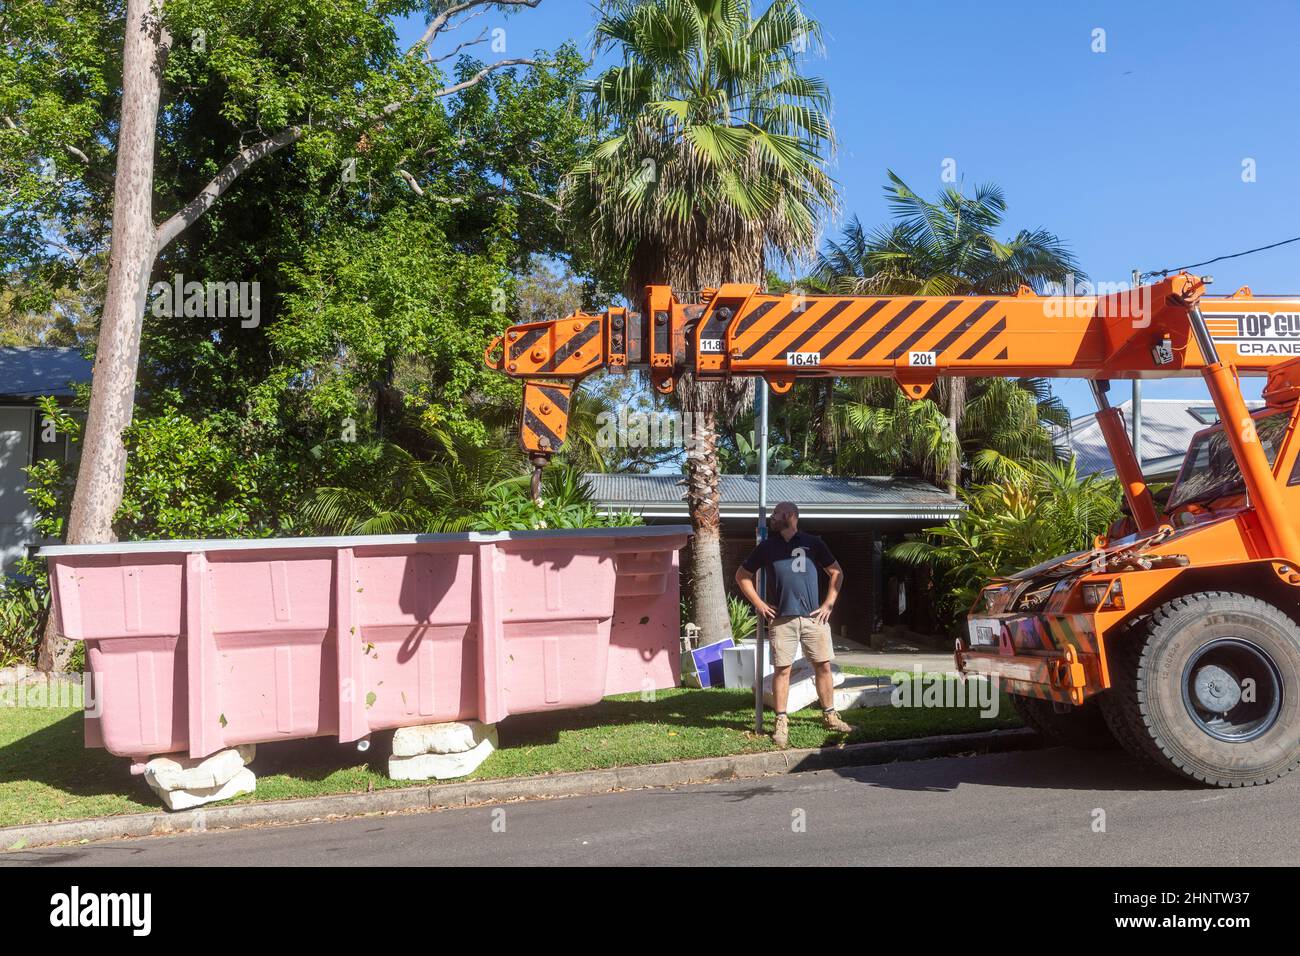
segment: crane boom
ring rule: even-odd
[[[681,303],[667,286],[647,286],[641,311],[614,308],[600,314],[574,313],[566,318],[513,324],[484,353],[488,366],[527,382],[521,427],[522,447],[533,456],[550,456],[563,442],[572,387],[596,371],[624,372],[631,367],[646,368],[657,391],[672,392],[676,379],[687,370],[704,380],[739,375],[763,376],[776,393],[788,392],[797,378],[860,376],[892,377],[910,398],[923,398],[939,376],[1074,377],[1102,380],[1203,374],[1209,364],[1192,331],[1191,311],[1198,308],[1211,338],[1239,374],[1260,374],[1300,354],[1300,298],[1257,298],[1244,288],[1230,297],[1206,298],[1204,279],[1183,273],[1143,287],[1102,296],[1041,296],[1026,288],[1011,296],[905,296],[769,294],[747,284],[728,284],[701,294],[702,303]]]
[[[1024,286],[1013,296],[905,296],[769,294],[750,284],[728,284],[701,293],[699,304],[682,302],[666,286],[647,286],[640,312],[616,307],[597,315],[576,312],[566,318],[514,324],[484,350],[488,366],[525,381],[519,439],[535,468],[535,490],[543,467],[564,442],[573,387],[592,372],[647,368],[655,390],[668,394],[687,370],[703,381],[738,375],[762,376],[777,394],[788,392],[797,378],[844,376],[892,377],[910,399],[925,398],[939,376],[1069,376],[1095,380],[1100,401],[1108,379],[1203,375],[1222,421],[1243,422],[1251,417],[1236,381],[1239,374],[1268,374],[1300,356],[1300,299],[1257,297],[1245,288],[1226,298],[1206,298],[1207,279],[1182,272],[1155,283],[1102,296],[1041,296]],[[1294,530],[1282,519],[1280,500],[1263,477],[1270,470],[1257,442],[1237,436],[1231,440],[1275,553],[1300,553]],[[1099,418],[1132,514],[1140,527],[1152,527],[1159,519],[1118,412],[1103,402]]]

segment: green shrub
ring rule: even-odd
[[[503,531],[635,526],[644,523],[640,517],[629,512],[601,513],[592,498],[590,487],[580,473],[567,465],[552,465],[544,474],[540,500],[534,500],[526,487],[522,485],[499,487],[490,495],[485,506],[474,518],[471,528],[478,531]]]
[[[19,570],[26,580],[12,579],[0,580],[0,667],[8,667],[20,664],[34,665],[39,644],[49,612],[50,600],[48,581],[42,562],[24,561],[19,563]]]
[[[1092,548],[1095,536],[1103,533],[1121,514],[1121,491],[1116,480],[1095,475],[1079,477],[1074,462],[1033,462],[1025,466],[1002,459],[991,483],[973,485],[958,493],[966,508],[962,516],[928,532],[926,538],[902,543],[889,550],[891,557],[910,564],[931,566],[941,589],[940,606],[944,613],[954,618],[969,608],[980,591],[991,579],[1029,568],[1051,558]]]

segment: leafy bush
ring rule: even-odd
[[[241,538],[289,534],[295,531],[295,516],[286,508],[299,486],[299,469],[278,436],[249,437],[223,413],[197,418],[176,408],[164,408],[151,415],[137,414],[123,436],[128,452],[123,498],[113,522],[114,531],[121,540],[224,537]],[[38,516],[36,531],[47,538],[62,539],[76,475],[76,464],[47,457],[29,467],[27,493]],[[43,416],[74,444],[81,440],[83,421],[48,397],[38,403]]]
[[[942,589],[941,608],[953,617],[965,611],[974,601],[980,589],[993,578],[1013,573],[1057,556],[1091,548],[1095,537],[1104,532],[1120,515],[1121,490],[1116,480],[1093,475],[1079,478],[1073,458],[1070,462],[1032,462],[1024,466],[1002,458],[997,464],[997,483],[976,484],[958,493],[967,508],[963,516],[928,532],[928,538],[904,542],[891,549],[890,556],[909,564],[931,566]]]
[[[472,528],[478,516],[496,494],[526,489],[527,479],[521,475],[518,457],[514,452],[434,432],[437,449],[430,457],[419,457],[396,443],[379,441],[362,444],[335,443],[332,453],[342,461],[333,484],[315,488],[301,504],[299,515],[305,526],[319,533],[363,535],[372,534],[460,532]]]
[[[728,613],[731,632],[733,640],[737,642],[750,636],[757,630],[757,615],[751,604],[742,598],[731,594],[728,598]]]
[[[47,578],[42,562],[20,561],[17,569],[25,579],[0,579],[0,668],[20,664],[33,665],[49,611],[50,597]]]
[[[640,517],[629,512],[600,513],[592,497],[590,486],[576,469],[566,465],[551,465],[544,474],[540,501],[533,500],[526,486],[516,485],[501,487],[494,490],[485,506],[472,521],[471,528],[478,531],[499,531],[635,526],[643,523]]]
[[[286,522],[267,513],[276,509],[272,499],[281,494],[289,480],[276,456],[248,446],[228,435],[213,417],[195,418],[176,410],[167,410],[151,417],[137,417],[124,436],[130,456],[124,497],[113,524],[124,539],[229,538],[256,537],[286,533],[292,529]]]

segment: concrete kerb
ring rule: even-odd
[[[157,812],[0,828],[0,851],[92,841],[184,833],[262,825],[300,824],[333,818],[397,812],[442,809],[512,801],[590,795],[615,791],[666,787],[966,754],[979,754],[1029,749],[1041,745],[1040,737],[1026,728],[799,750],[771,751],[630,767],[433,785],[289,800],[207,807],[171,813]]]

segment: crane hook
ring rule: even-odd
[[[541,493],[543,469],[549,462],[550,456],[543,453],[535,453],[529,456],[534,469],[531,480],[531,495],[533,500],[540,504],[541,500]]]

